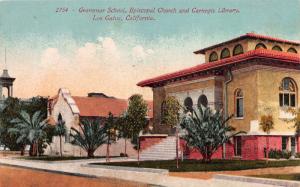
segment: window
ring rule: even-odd
[[[227,58],[230,57],[230,52],[228,48],[226,48],[222,50],[221,55],[221,59]]]
[[[292,53],[297,53],[296,49],[291,47],[292,48],[290,48],[286,51]]]
[[[233,50],[233,56],[241,54],[243,54],[243,48],[241,44],[239,44],[235,46]]]
[[[197,105],[199,106],[197,107],[204,106],[202,107],[207,107],[208,106],[208,102],[207,97],[203,94],[199,96]]]
[[[279,90],[279,103],[280,107],[296,107],[296,91],[297,93],[296,85],[293,79],[289,78],[284,78],[281,83]]]
[[[193,102],[191,98],[189,97],[187,97],[184,101],[184,105],[189,112],[190,110],[191,114],[193,110]]]
[[[276,45],[276,46],[273,47],[272,50],[281,51],[282,51],[282,48]]]
[[[235,136],[235,156],[241,156],[242,149],[242,145],[241,136],[237,136],[236,138]]]
[[[218,60],[218,56],[216,52],[212,52],[209,57],[209,62],[217,61]]]
[[[242,118],[244,116],[243,103],[243,93],[241,89],[237,89],[235,92],[235,116],[238,118]]]
[[[258,43],[255,48],[256,49],[267,49],[267,47],[262,43]]]
[[[287,148],[287,141],[288,137],[283,136],[282,139],[282,151],[286,150]]]

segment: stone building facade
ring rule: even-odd
[[[298,86],[300,85],[300,43],[253,33],[248,33],[239,37],[193,52],[197,54],[205,55],[205,63],[193,67],[139,82],[138,85],[144,87],[152,87],[153,91],[154,109],[154,133],[168,133],[168,126],[161,124],[161,106],[166,96],[175,96],[183,106],[195,108],[200,105],[206,106],[215,109],[223,109],[225,115],[235,115],[230,121],[230,125],[236,128],[237,131],[246,131],[246,134],[235,137],[225,149],[221,147],[214,156],[216,158],[221,158],[223,153],[228,158],[240,157],[243,159],[263,159],[265,155],[267,135],[270,141],[269,149],[287,150],[295,153],[300,151],[300,139],[295,134],[294,124],[290,122],[294,117],[289,109],[298,109],[300,98]],[[267,113],[272,115],[274,123],[274,129],[268,134],[262,131],[259,125],[261,116]],[[186,157],[193,158],[199,158],[200,154],[192,148],[187,148],[182,142],[181,149],[187,150]]]

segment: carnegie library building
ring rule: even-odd
[[[153,91],[153,110],[154,114],[153,135],[142,137],[141,141],[143,150],[141,157],[151,158],[151,152],[159,150],[163,145],[168,146],[167,142],[174,139],[169,133],[169,126],[161,123],[162,104],[167,96],[175,96],[183,107],[184,106],[188,109],[196,108],[200,105],[214,109],[222,109],[226,116],[233,115],[233,118],[228,122],[238,131],[245,131],[245,134],[241,134],[235,137],[225,146],[220,148],[213,156],[213,158],[221,158],[232,159],[237,157],[248,160],[263,159],[266,157],[266,141],[269,140],[269,150],[273,149],[290,151],[294,153],[300,152],[300,138],[295,135],[294,123],[290,121],[295,117],[291,109],[295,109],[299,108],[300,64],[300,43],[293,41],[261,35],[254,33],[248,33],[241,36],[198,50],[194,51],[194,55],[205,55],[205,63],[204,63],[185,69],[139,82],[137,86],[146,87],[151,87]],[[268,134],[259,127],[261,116],[267,113],[273,117],[274,127]],[[181,141],[180,147],[181,155],[186,158],[201,158],[200,154],[193,148],[189,148]]]

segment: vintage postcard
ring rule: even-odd
[[[261,0],[154,0],[89,0],[85,1],[67,0],[0,0],[0,187],[55,187],[76,186],[85,187],[108,186],[166,186],[170,187],[209,186],[213,187],[232,186],[256,187],[283,186],[300,186],[300,1]]]

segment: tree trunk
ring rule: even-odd
[[[60,136],[59,135],[60,139],[60,156],[62,157],[63,156],[62,151],[62,137]]]
[[[37,139],[36,146],[36,154],[38,158],[39,156],[39,144],[38,146],[39,143]]]
[[[266,143],[267,144],[266,148],[267,146],[266,151],[266,163],[268,163],[269,154],[268,156],[269,152],[269,136],[267,136]]]
[[[88,152],[88,158],[93,158],[94,156],[94,150],[90,150],[86,151]]]
[[[125,151],[125,156],[127,156],[127,138],[125,138],[125,148],[124,153]]]
[[[24,156],[25,150],[26,145],[22,145],[21,152],[21,156]]]
[[[110,161],[110,157],[109,159],[110,156],[109,151],[109,143],[107,143],[106,157],[106,162],[109,162]]]

